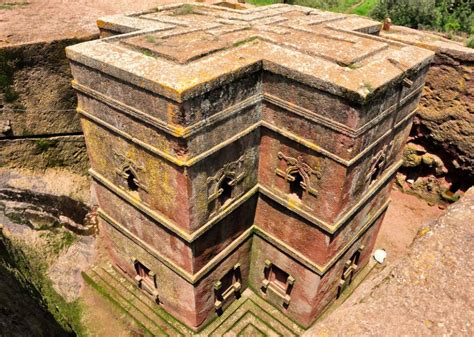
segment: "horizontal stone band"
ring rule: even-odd
[[[168,258],[163,256],[153,248],[109,216],[101,209],[98,210],[98,215],[112,227],[112,228],[132,241],[161,262],[167,267],[188,282],[194,284],[198,282],[222,261],[248,239],[252,237],[254,234],[260,237],[288,255],[293,259],[310,270],[321,276],[325,274],[352,245],[367,231],[386,210],[391,200],[387,200],[377,211],[359,230],[346,245],[341,248],[331,259],[326,265],[319,265],[313,262],[305,256],[263,230],[256,224],[249,228],[218,254],[197,272],[193,274],[186,271]]]
[[[94,180],[125,201],[141,212],[149,216],[159,224],[172,232],[186,242],[191,243],[197,239],[222,219],[240,206],[247,200],[257,193],[261,193],[284,207],[289,211],[303,218],[327,233],[333,234],[348,221],[353,215],[357,213],[374,194],[390,180],[397,171],[403,162],[399,161],[386,170],[384,174],[379,180],[375,182],[357,203],[345,213],[340,216],[338,220],[330,224],[301,209],[294,207],[286,207],[286,201],[268,188],[258,184],[253,187],[208,221],[192,233],[188,233],[173,221],[157,211],[152,209],[142,202],[132,197],[124,190],[116,186],[105,177],[91,169],[90,168],[89,172]]]

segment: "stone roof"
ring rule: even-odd
[[[181,101],[209,90],[244,73],[263,69],[286,76],[328,92],[361,102],[397,81],[403,80],[410,72],[424,66],[432,60],[433,52],[376,36],[380,29],[379,23],[362,17],[325,12],[319,10],[282,4],[244,10],[238,10],[202,4],[178,4],[159,7],[151,11],[102,18],[98,22],[99,28],[126,33],[95,41],[88,42],[66,48],[69,58],[177,101]]]
[[[463,44],[456,41],[446,39],[438,34],[433,32],[422,31],[402,26],[391,26],[390,30],[387,31],[383,30],[380,33],[382,37],[400,42],[417,46],[423,48],[432,50],[437,53],[441,53],[446,54],[463,61],[474,62],[474,49],[464,46]]]

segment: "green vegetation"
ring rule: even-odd
[[[181,6],[174,10],[173,15],[177,16],[180,15],[186,15],[193,14],[194,12],[194,6],[193,6],[190,4],[185,4]]]
[[[16,7],[23,7],[29,4],[29,3],[24,1],[22,2],[8,2],[0,4],[0,10],[10,10]]]
[[[250,42],[255,40],[259,37],[254,36],[243,40],[235,42],[233,45],[233,47],[237,47]]]
[[[470,37],[470,38],[466,40],[466,46],[470,48],[474,48],[474,37]]]
[[[39,153],[47,151],[50,147],[52,147],[56,145],[56,141],[55,140],[43,139],[37,139],[35,142],[37,152],[39,152]]]
[[[273,0],[249,0],[245,1],[247,2],[254,5],[258,6],[262,6],[269,5],[277,3],[281,3],[283,1]]]
[[[145,37],[147,42],[151,43],[155,43],[156,41],[156,37],[152,35],[148,35]]]
[[[376,6],[379,0],[365,0],[367,1],[362,1],[350,12],[352,13],[365,16],[369,16],[374,7]]]
[[[474,33],[474,6],[471,0],[378,0],[376,5],[370,15],[376,19],[382,20],[389,16],[393,23],[419,29],[428,29],[446,32],[462,32],[470,34]]]
[[[144,50],[142,51],[143,55],[150,57],[154,56],[153,55],[153,53],[149,50]]]
[[[434,30],[442,32],[453,33],[461,32],[469,34],[474,34],[474,5],[472,0],[326,0],[288,0],[287,3],[337,12],[370,16],[377,20],[382,21],[389,16],[394,24],[406,26],[414,28]],[[280,0],[248,0],[248,2],[257,5],[266,5],[283,2]]]
[[[377,2],[379,0],[290,0],[286,3],[297,5],[322,9],[331,11],[335,12],[348,13],[356,13],[360,15],[366,15],[370,12]],[[281,0],[248,0],[248,2],[258,6],[263,5],[268,5],[276,3],[281,3]]]
[[[77,236],[73,233],[67,230],[57,229],[45,230],[40,236],[46,240],[47,244],[47,248],[48,254],[57,255],[61,252],[69,247],[77,240]]]
[[[352,63],[346,66],[348,67],[348,68],[352,70],[353,70],[357,69],[361,67],[361,65],[357,63]]]
[[[81,323],[82,309],[81,305],[77,300],[72,302],[68,303],[54,290],[51,280],[47,277],[48,262],[54,259],[61,250],[65,248],[67,244],[71,243],[70,235],[62,236],[56,240],[63,242],[62,248],[58,251],[57,247],[49,248],[45,250],[40,247],[31,247],[26,245],[18,240],[5,237],[0,231],[0,263],[11,272],[20,283],[30,290],[31,296],[39,297],[37,299],[54,317],[64,330],[72,335],[85,336],[84,329]]]

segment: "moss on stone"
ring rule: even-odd
[[[23,7],[29,5],[29,2],[25,1],[21,1],[23,2],[8,2],[1,4],[0,5],[0,10],[9,10],[13,9],[17,7]]]
[[[147,35],[145,38],[147,42],[151,43],[155,43],[156,41],[156,37],[152,35]]]
[[[1,243],[6,249],[0,255],[0,262],[13,272],[18,281],[32,289],[31,294],[39,294],[39,301],[54,317],[59,324],[63,327],[65,331],[78,336],[84,336],[84,329],[81,322],[82,312],[82,307],[78,300],[68,303],[54,290],[52,282],[47,276],[47,271],[48,267],[44,252],[36,247],[30,247],[22,243],[17,240],[6,237],[0,231],[0,239]]]
[[[195,13],[194,8],[194,6],[190,4],[185,4],[174,10],[173,15],[177,16],[182,15],[187,15]]]
[[[46,139],[39,139],[35,141],[35,145],[38,152],[44,152],[48,150],[51,147],[55,146],[58,143],[54,140]]]
[[[257,39],[259,37],[255,36],[251,36],[253,37],[250,37],[246,39],[236,42],[233,45],[233,47],[237,47],[253,41]]]
[[[150,57],[154,56],[153,55],[153,53],[149,50],[143,50],[143,55]]]

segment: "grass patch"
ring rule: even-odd
[[[273,0],[248,0],[245,2],[252,4],[256,6],[262,6],[274,4],[279,3],[281,3],[281,1]]]
[[[376,6],[379,0],[365,0],[358,6],[351,11],[351,13],[357,14],[359,15],[366,16],[370,15],[370,14],[375,6]]]
[[[193,14],[194,12],[194,6],[193,6],[190,4],[185,4],[181,6],[174,10],[173,15],[177,16],[182,15],[186,15]]]
[[[56,141],[47,139],[36,139],[35,142],[36,150],[41,153],[46,151],[50,148],[56,145]]]
[[[359,0],[349,0],[345,1],[340,1],[338,5],[333,7],[328,8],[328,10],[338,12],[344,13],[351,9],[356,4],[362,2]]]
[[[17,7],[23,7],[29,5],[29,3],[27,2],[5,2],[7,3],[0,4],[0,10],[9,10],[13,9]]]
[[[366,16],[370,14],[370,13],[375,6],[379,0],[311,0],[290,0],[289,4],[304,6],[314,8],[336,12],[343,13],[353,13]],[[248,0],[247,2],[257,6],[272,5],[270,4],[282,3],[282,0]]]

